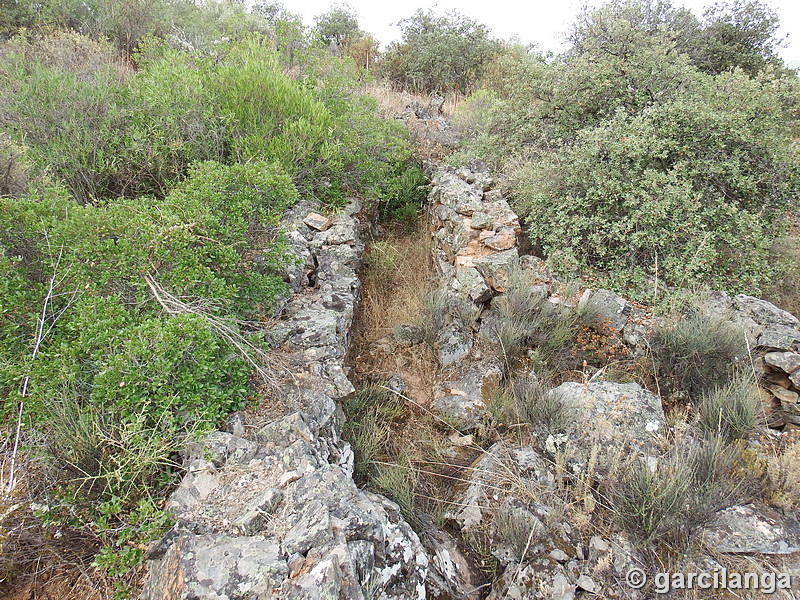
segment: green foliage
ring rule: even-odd
[[[742,330],[722,318],[716,318],[699,311],[692,311],[684,317],[670,323],[662,324],[654,330],[651,345],[651,350],[657,382],[662,393],[688,395],[689,399],[697,400],[705,393],[719,386],[724,386],[735,373],[736,361],[747,354],[745,335]]]
[[[176,466],[174,457],[188,438],[213,428],[227,414],[242,407],[249,394],[250,367],[236,347],[209,325],[211,316],[237,331],[237,320],[269,314],[284,285],[277,272],[287,261],[286,248],[274,229],[278,218],[297,197],[290,178],[278,165],[257,162],[228,166],[210,162],[196,164],[190,175],[160,203],[149,197],[122,200],[104,205],[76,205],[62,189],[44,189],[22,198],[0,198],[0,268],[5,276],[1,288],[0,344],[4,357],[0,370],[5,415],[17,406],[23,376],[27,382],[24,404],[27,416],[42,433],[60,490],[48,490],[50,497],[62,497],[66,512],[103,538],[93,506],[115,501],[120,507],[106,548],[126,544],[97,557],[113,576],[141,560],[141,554],[125,543],[119,521],[132,520],[135,507],[169,483]],[[157,299],[167,291],[183,302],[163,309]],[[30,353],[36,339],[40,339],[35,357]],[[252,261],[257,252],[264,261]],[[163,287],[151,290],[151,281]]]
[[[782,67],[782,62],[777,54],[777,49],[784,41],[776,36],[780,25],[777,13],[767,5],[759,1],[734,0],[730,2],[718,3],[708,7],[703,14],[705,23],[702,31],[695,41],[695,46],[690,53],[695,64],[702,70],[709,73],[719,73],[738,67],[753,76],[768,67]]]
[[[402,34],[402,41],[391,44],[381,62],[382,71],[397,85],[414,92],[449,91],[457,88],[466,93],[479,76],[484,65],[499,48],[499,44],[490,38],[487,27],[455,11],[450,12],[443,16],[436,15],[433,10],[423,11],[419,8],[415,14],[399,23]]]
[[[395,189],[387,194],[388,199],[379,205],[379,215],[382,219],[405,223],[407,227],[413,227],[420,210],[430,188],[428,178],[420,168],[413,164],[406,167],[401,165],[400,174],[394,179]]]
[[[323,45],[336,49],[341,49],[357,38],[361,37],[363,33],[359,27],[357,16],[351,7],[346,4],[334,5],[325,13],[315,16],[315,24],[314,33]]]
[[[646,300],[654,279],[674,287],[693,287],[704,284],[737,292],[756,293],[773,274],[767,252],[785,212],[800,187],[797,153],[791,141],[791,121],[800,96],[795,76],[769,69],[751,73],[736,69],[709,75],[697,68],[688,45],[699,25],[686,11],[673,9],[667,2],[615,2],[583,15],[572,36],[573,48],[557,61],[510,52],[503,55],[495,77],[496,95],[487,111],[487,133],[475,136],[468,149],[507,170],[516,209],[527,218],[532,243],[548,255],[559,251],[580,267],[596,272],[624,294]]]

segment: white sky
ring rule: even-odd
[[[563,37],[583,4],[583,0],[488,0],[440,0],[434,3],[415,0],[405,2],[389,1],[385,4],[379,0],[348,0],[347,4],[358,13],[360,28],[376,36],[383,46],[400,38],[399,30],[395,25],[399,20],[411,16],[417,8],[427,9],[434,7],[439,14],[454,9],[479,22],[488,25],[495,37],[506,39],[516,36],[523,43],[535,43],[541,49],[557,52],[563,49]],[[784,61],[800,63],[800,2],[796,0],[767,0],[766,3],[778,13],[782,26],[781,34],[789,33],[788,46],[779,50]],[[313,17],[327,11],[335,1],[327,0],[284,0],[284,6],[292,12],[302,15],[306,25],[314,25]],[[688,7],[696,16],[701,16],[704,7],[713,4],[714,0],[673,0],[674,5]],[[589,1],[590,5],[601,5],[601,0]]]

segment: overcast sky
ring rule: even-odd
[[[366,0],[350,0],[346,3],[356,11],[362,29],[375,35],[384,46],[400,37],[396,22],[413,14],[417,8],[427,9],[433,7],[440,13],[454,9],[490,27],[494,36],[505,39],[515,36],[523,43],[535,43],[541,49],[557,52],[563,48],[563,37],[584,1],[580,0],[487,0],[441,0],[435,3],[416,0],[401,2]],[[788,45],[779,52],[786,62],[800,63],[800,0],[770,0],[765,3],[772,7],[779,15],[782,26],[781,34],[789,34]],[[314,25],[313,17],[327,11],[331,5],[338,3],[330,0],[284,0],[284,7],[303,16],[306,25]],[[697,16],[701,15],[704,7],[715,2],[702,0],[673,0],[674,5],[687,7]],[[600,0],[589,1],[594,6],[602,4]]]

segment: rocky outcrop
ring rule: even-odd
[[[430,560],[417,535],[403,519],[397,505],[383,497],[358,489],[352,479],[353,457],[349,445],[338,437],[336,400],[354,391],[343,366],[360,285],[357,275],[363,248],[359,238],[358,204],[353,203],[335,217],[323,217],[306,204],[295,207],[286,216],[287,239],[299,259],[286,275],[294,294],[286,300],[279,321],[265,333],[272,347],[281,349],[286,382],[270,395],[263,422],[247,422],[240,416],[229,419],[228,432],[215,432],[189,450],[185,459],[187,474],[167,503],[177,521],[170,533],[148,552],[149,570],[141,600],[362,599],[380,598],[402,600],[427,597],[424,584]]]

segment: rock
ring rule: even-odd
[[[587,289],[583,294],[578,305],[579,310],[585,311],[593,324],[599,327],[606,327],[617,334],[625,327],[630,309],[629,303],[624,299],[610,291],[602,289],[594,291]]]
[[[214,467],[218,468],[228,464],[246,464],[256,456],[258,449],[258,444],[235,435],[221,431],[216,431],[208,434],[202,440],[190,444],[186,451],[187,462],[199,459],[210,462]]]
[[[528,447],[514,447],[502,442],[498,442],[485,452],[465,473],[469,483],[465,488],[459,491],[452,508],[448,512],[447,517],[456,522],[463,532],[486,527],[494,518],[495,511],[511,493],[502,491],[509,479],[509,472],[516,478],[516,483],[532,490],[547,491],[556,489],[556,481],[551,466],[535,449]]]
[[[792,373],[800,368],[800,354],[792,352],[771,352],[764,355],[763,359],[768,364],[778,368],[788,374]]]
[[[466,357],[472,349],[474,343],[471,335],[453,324],[440,331],[434,346],[439,363],[443,368]]]
[[[773,384],[768,384],[765,386],[780,402],[794,404],[798,403],[798,393]]]
[[[576,586],[588,592],[593,594],[598,591],[598,587],[592,578],[584,574],[577,578]]]
[[[777,325],[795,328],[800,324],[800,320],[789,312],[783,310],[764,300],[741,294],[734,296],[733,303],[736,309],[746,314],[757,323],[764,326]]]
[[[247,598],[275,598],[274,591],[281,588],[284,580],[288,575],[288,568],[277,543],[260,536],[232,537],[224,535],[208,535],[196,536],[184,535],[177,539],[162,558],[152,563],[142,591],[141,600],[243,600]]]
[[[575,575],[571,573],[563,566],[547,558],[539,558],[529,562],[524,565],[510,564],[493,586],[487,600],[575,600]]]
[[[473,267],[461,267],[456,270],[456,278],[460,285],[462,291],[468,295],[473,302],[480,304],[484,303],[492,297],[493,293],[491,288],[486,282],[483,276]]]
[[[757,345],[761,347],[784,351],[796,350],[800,341],[800,330],[794,327],[773,324],[768,326],[757,338]]]
[[[460,215],[463,215],[468,217],[473,215],[474,213],[483,210],[483,203],[479,199],[475,197],[470,197],[466,202],[459,204],[455,207],[455,211]]]
[[[515,248],[478,258],[473,261],[474,266],[492,288],[498,292],[504,292],[508,290],[510,283],[511,274],[519,268],[519,255]]]
[[[478,592],[483,576],[463,554],[454,538],[450,535],[429,525],[425,530],[429,533],[424,538],[424,544],[431,558],[427,579],[425,583],[429,598],[442,600],[454,598],[462,598],[466,600],[479,600]]]
[[[556,387],[554,392],[576,417],[566,431],[570,442],[578,451],[578,460],[584,464],[596,445],[599,450],[597,457],[597,473],[606,473],[618,454],[651,457],[658,457],[656,442],[665,431],[665,422],[660,398],[635,383],[591,382],[587,384],[568,382]]]
[[[282,492],[276,488],[269,488],[248,503],[241,515],[232,522],[245,535],[254,535],[259,532],[268,516],[274,513],[283,498]]]
[[[796,519],[789,517],[770,507],[751,505],[731,507],[718,512],[715,520],[700,533],[701,538],[707,547],[717,552],[730,553],[753,553],[771,555],[782,555],[800,552],[800,525]]]
[[[287,533],[282,541],[282,549],[288,554],[296,553],[305,554],[313,547],[319,547],[333,541],[330,516],[326,506],[321,501],[313,501],[306,506],[301,517]]]
[[[495,232],[487,232],[485,231],[481,233],[481,242],[490,248],[499,251],[508,250],[516,246],[517,240],[515,231],[511,228],[507,227],[501,227]],[[490,233],[490,235],[483,236],[487,233]]]
[[[326,217],[316,212],[312,212],[307,215],[303,221],[307,226],[318,231],[325,231],[333,224],[334,220],[332,217]]]
[[[495,224],[509,227],[518,233],[521,232],[521,229],[518,217],[505,199],[500,199],[490,203],[484,202],[483,211],[487,213]]]
[[[470,223],[470,227],[476,230],[491,229],[493,224],[490,216],[486,213],[479,210],[477,210],[472,213],[472,217]]]
[[[799,370],[789,375],[789,378],[792,383],[796,388],[800,389],[800,370]]]
[[[499,366],[493,362],[476,362],[464,365],[463,370],[465,374],[460,377],[445,382],[435,388],[433,407],[435,411],[441,415],[454,426],[460,429],[468,429],[478,424],[485,410],[486,404],[494,388],[499,384],[501,373]]]

